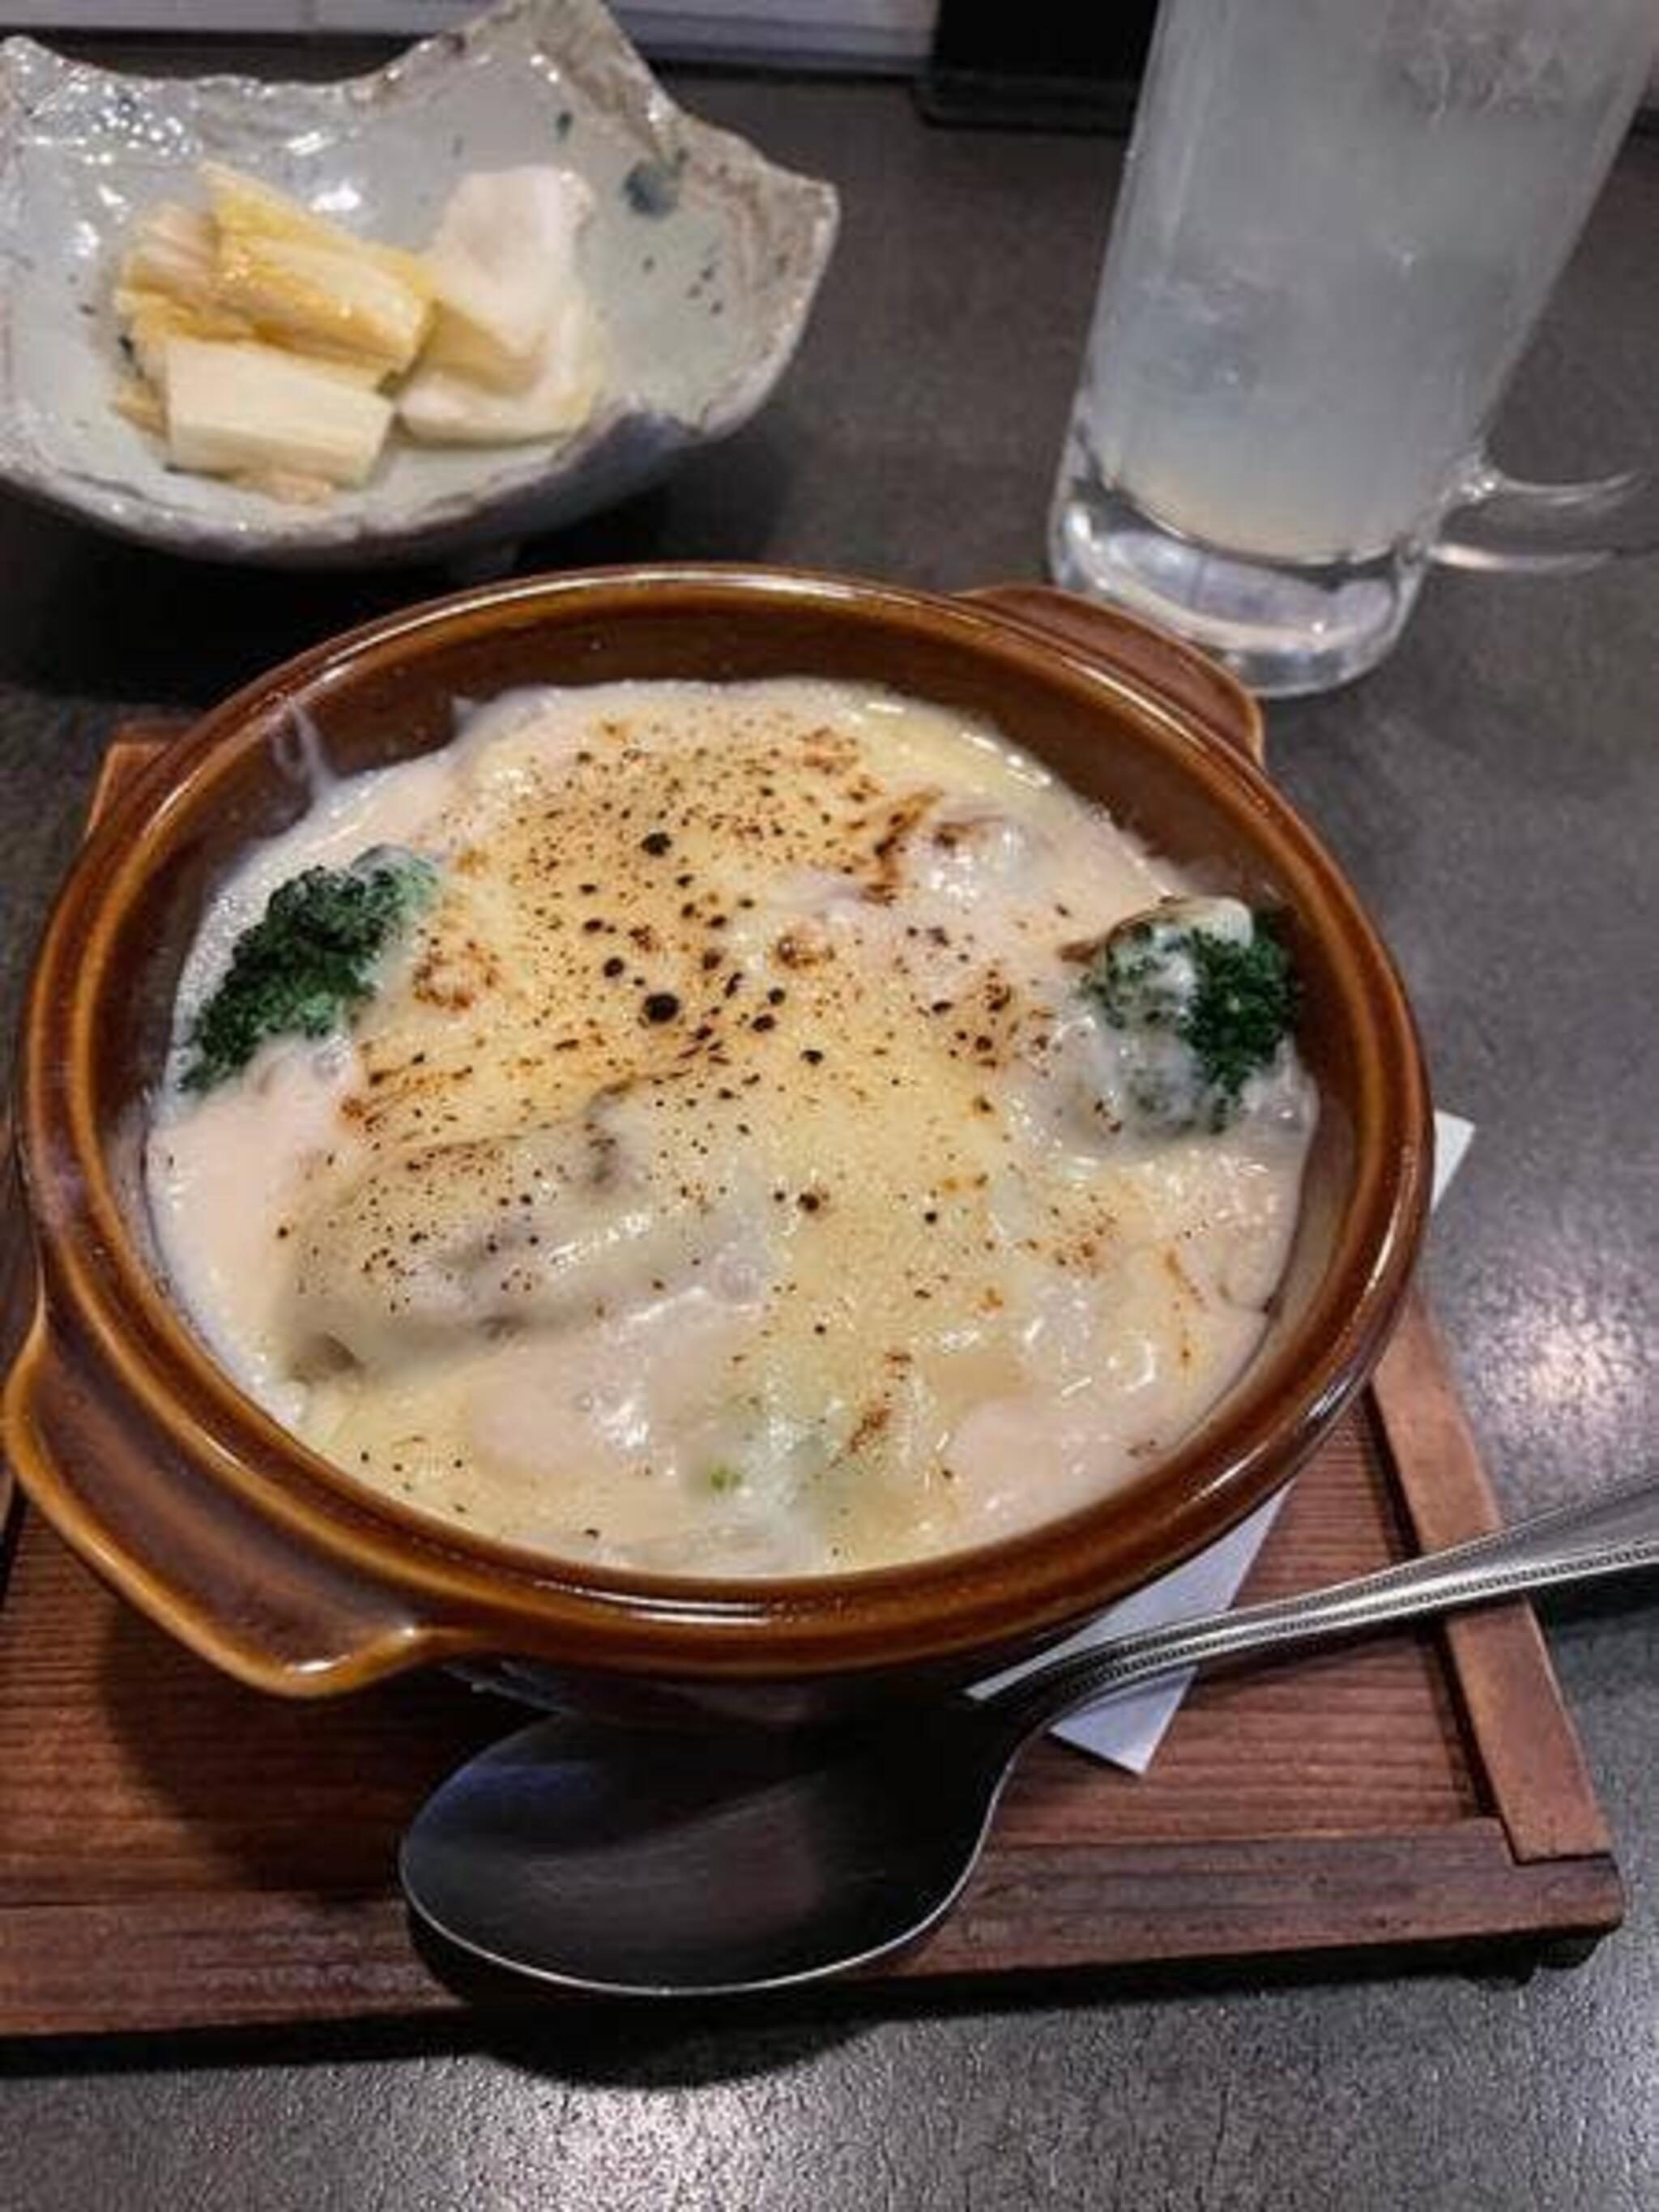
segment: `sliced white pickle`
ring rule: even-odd
[[[346,486],[361,486],[373,471],[392,419],[392,404],[377,393],[276,349],[249,343],[222,343],[174,337],[165,349],[168,459],[177,467],[220,474],[280,471]]]

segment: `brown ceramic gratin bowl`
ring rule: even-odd
[[[1431,1143],[1425,1091],[1410,1014],[1389,961],[1337,867],[1247,756],[1260,729],[1249,697],[1208,663],[1135,623],[1031,587],[954,599],[788,571],[623,570],[508,583],[398,615],[303,655],[240,693],[175,741],[120,795],[83,850],[49,923],[27,1008],[18,1122],[19,1156],[39,1260],[39,1304],[4,1396],[4,1443],[27,1492],[70,1544],[131,1600],[204,1656],[253,1685],[295,1696],[330,1695],[430,1661],[527,1661],[616,1686],[621,1677],[811,1698],[908,1670],[959,1674],[1007,1662],[1210,1542],[1291,1475],[1363,1382],[1382,1348],[1412,1268],[1424,1211]],[[1266,1340],[1244,1374],[1178,1451],[1129,1486],[1064,1519],[975,1551],[861,1574],[775,1583],[676,1579],[583,1567],[474,1539],[404,1510],[313,1455],[241,1395],[190,1331],[155,1260],[140,1177],[145,1102],[163,1068],[177,976],[206,902],[245,844],[293,821],[306,802],[291,763],[295,710],[310,716],[340,770],[380,765],[444,743],[454,706],[529,683],[808,674],[871,681],[988,715],[1161,852],[1249,900],[1282,908],[1304,989],[1299,1041],[1322,1098],[1293,1253]]]

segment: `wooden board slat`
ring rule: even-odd
[[[1100,1976],[1103,1960],[1119,1970],[1366,1953],[1399,1959],[1537,1937],[1542,1919],[1557,1938],[1601,1933],[1607,1898],[1591,1863],[1577,1859],[1520,1870],[1505,1849],[1499,1823],[1482,1819],[1424,1838],[1413,1834],[1167,1846],[1154,1855],[1136,1848],[1052,1849],[988,1859],[967,1906],[888,1978],[957,1992],[965,1986],[1028,1995],[1054,1976]],[[419,1964],[404,1910],[392,1897],[223,1892],[155,1899],[142,1915],[118,1905],[14,1909],[0,1923],[0,2021],[12,2036],[434,2018],[483,2002],[494,2009],[555,2001],[482,1974],[451,1982]]]
[[[1618,1923],[1622,1899],[1600,1813],[1531,1611],[1515,1605],[1266,1669],[1200,1680],[1147,1778],[1136,1781],[1050,1741],[1023,1760],[975,1882],[942,1929],[889,1972],[922,1989],[1237,1960],[1346,1954],[1407,1959],[1431,1949],[1591,1940]],[[21,1513],[0,1615],[0,2033],[22,2035],[443,2015],[510,1994],[441,1974],[412,1938],[392,1881],[396,1838],[427,1789],[458,1759],[516,1722],[514,1709],[434,1674],[319,1706],[265,1699],[211,1670],[106,1592],[36,1517]],[[1495,1525],[1493,1499],[1426,1316],[1413,1306],[1375,1387],[1300,1477],[1246,1586],[1250,1597],[1316,1585]],[[27,1271],[15,1214],[0,1224],[0,1289]],[[147,744],[114,748],[100,794],[149,754]]]
[[[1609,1853],[1611,1844],[1570,1717],[1559,1696],[1537,1620],[1530,1607],[1516,1603],[1449,1620],[1443,1631],[1475,1737],[1481,1746],[1485,1779],[1518,1859],[1538,1860]],[[1501,1516],[1429,1315],[1419,1299],[1409,1304],[1373,1382],[1372,1395],[1386,1425],[1416,1550],[1432,1550],[1500,1522]],[[1539,1697],[1540,1679],[1551,1682],[1551,1695]]]

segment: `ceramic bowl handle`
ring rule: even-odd
[[[988,607],[1163,699],[1259,766],[1263,759],[1263,720],[1256,700],[1231,674],[1185,643],[1123,611],[1045,585],[1012,583],[980,587],[957,595],[969,602]]]
[[[112,1389],[94,1346],[42,1291],[6,1385],[1,1420],[7,1458],[27,1494],[83,1560],[131,1602],[204,1658],[253,1687],[292,1698],[328,1697],[424,1663],[489,1647],[489,1634],[435,1625],[412,1594],[323,1553],[205,1475],[195,1454],[180,1449],[158,1413]]]

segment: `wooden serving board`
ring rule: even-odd
[[[957,1911],[887,1975],[926,1988],[1040,1986],[1041,1978],[1338,1954],[1402,1962],[1442,1952],[1572,1958],[1619,1923],[1623,1900],[1607,1832],[1531,1610],[1519,1603],[1271,1668],[1200,1679],[1147,1777],[1138,1781],[1048,1741],[1023,1759],[980,1869]],[[14,1503],[0,1611],[0,2036],[48,2035],[433,2015],[524,1999],[507,1985],[468,1982],[414,1940],[394,1883],[397,1838],[424,1795],[458,1759],[517,1723],[514,1708],[434,1674],[319,1707],[268,1700],[214,1672],[106,1591],[40,1521]],[[1428,1319],[1412,1305],[1371,1389],[1298,1480],[1246,1587],[1246,1599],[1310,1587],[1494,1527],[1499,1516]],[[15,1215],[0,1225],[0,1299],[22,1295]],[[117,743],[108,776],[131,771],[154,738]]]

